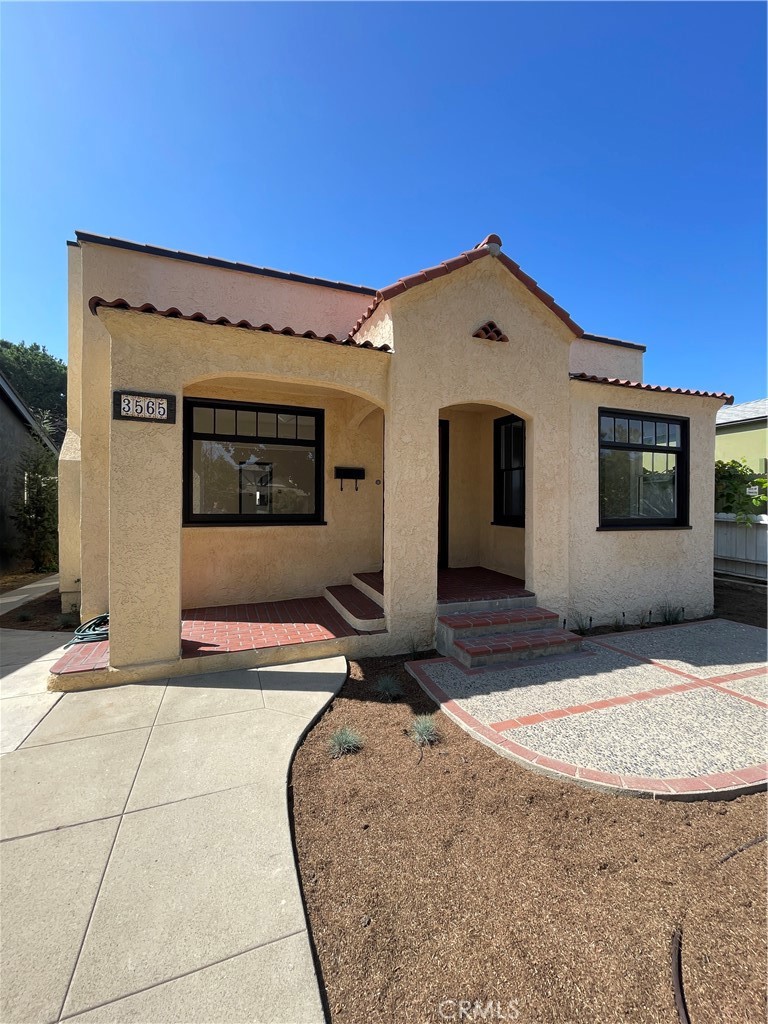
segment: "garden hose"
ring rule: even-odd
[[[109,634],[109,613],[104,613],[82,624],[76,628],[74,635],[71,640],[64,645],[67,648],[73,645],[83,643],[92,642],[107,641]]]

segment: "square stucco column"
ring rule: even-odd
[[[180,654],[181,578],[182,451],[181,395],[177,395],[178,421],[173,424],[112,420],[110,435],[109,508],[109,543],[110,665],[115,668],[177,660]]]
[[[409,401],[406,395],[403,403],[393,403],[385,422],[384,469],[385,485],[384,508],[384,604],[388,630],[394,643],[403,651],[429,648],[433,644],[437,595],[438,517],[439,472],[438,455],[438,411],[427,404]]]

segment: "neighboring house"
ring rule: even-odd
[[[764,398],[749,402],[738,404],[718,411],[716,421],[716,459],[726,461],[745,459],[749,467],[756,474],[765,475],[768,470],[768,399]]]
[[[560,619],[577,614],[601,624],[673,602],[691,617],[712,612],[713,472],[716,412],[730,396],[643,384],[643,346],[587,333],[505,254],[494,234],[466,253],[379,290],[192,255],[79,232],[70,246],[68,431],[60,462],[60,566],[64,607],[79,601],[83,618],[110,611],[109,664],[125,678],[203,670],[213,663],[180,646],[181,621],[218,619],[247,620],[246,603],[270,601],[279,622],[282,600],[322,596],[330,585],[348,622],[356,621],[350,582],[383,605],[377,631],[358,629],[330,644],[292,644],[290,637],[264,654],[240,644],[238,665],[297,660],[337,649],[354,656],[431,648],[434,643],[439,567],[484,567],[518,578]]]
[[[5,568],[12,564],[18,556],[19,535],[12,514],[21,470],[19,464],[31,435],[37,437],[54,456],[58,456],[58,450],[22,399],[4,375],[0,372],[0,565]]]

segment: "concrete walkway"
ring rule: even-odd
[[[286,779],[293,751],[306,729],[347,677],[344,657],[315,662],[62,695],[17,749],[1,758],[2,956],[0,1019],[5,1024],[57,1021],[216,1024],[320,1024],[324,1019],[295,867],[288,814]]]
[[[59,574],[53,574],[34,582],[4,593],[0,595],[0,615],[12,611],[30,601],[58,588],[59,584]]]
[[[583,652],[518,662],[514,665],[468,669],[451,657],[408,663],[407,669],[449,716],[476,738],[531,768],[561,778],[614,792],[668,798],[729,796],[765,787],[768,776],[768,677],[766,673],[766,630],[724,619],[597,636],[586,641]]]

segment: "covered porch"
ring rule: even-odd
[[[324,655],[327,642],[384,633],[384,594],[383,571],[355,573],[350,584],[328,586],[322,595],[305,598],[184,609],[181,620],[181,661],[225,655],[293,648],[298,659]],[[438,608],[504,600],[508,598],[531,596],[521,579],[481,567],[441,568],[437,574]],[[109,666],[109,641],[73,645],[51,668],[54,676],[68,676],[107,670]]]

